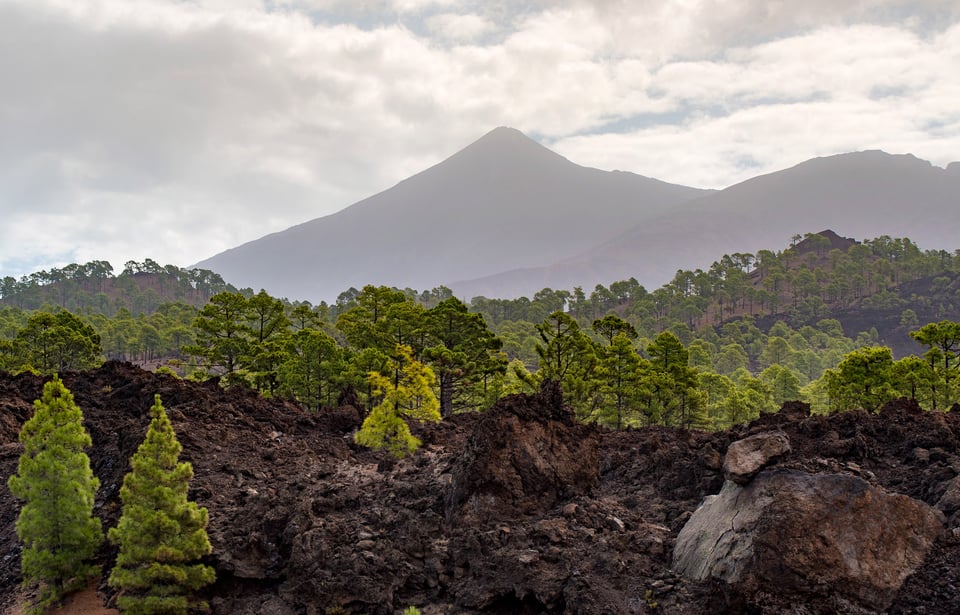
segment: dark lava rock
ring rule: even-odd
[[[773,429],[786,433],[793,451],[777,461],[777,468],[844,475],[949,510],[954,506],[954,480],[960,472],[960,412],[918,412],[901,400],[877,415],[858,412],[813,417],[802,403],[725,432],[710,433],[660,427],[611,432],[577,424],[559,400],[559,391],[508,397],[489,413],[451,416],[440,423],[410,426],[425,445],[407,460],[385,463],[391,457],[355,446],[351,435],[363,416],[355,399],[346,394],[338,407],[310,413],[293,404],[213,382],[194,383],[111,361],[96,371],[61,374],[82,409],[94,444],[88,452],[101,485],[94,510],[109,529],[119,517],[119,487],[146,429],[154,393],[160,394],[195,473],[189,496],[207,509],[217,582],[204,592],[214,615],[269,612],[320,615],[340,609],[351,614],[392,615],[413,604],[427,613],[611,614],[810,613],[824,604],[824,592],[797,590],[788,609],[774,592],[736,591],[723,582],[686,580],[670,570],[677,534],[704,497],[723,488],[722,459],[732,442]],[[890,613],[956,613],[960,571],[960,538],[950,529],[939,538],[922,564],[897,592]],[[0,374],[0,473],[14,473],[21,448],[16,437],[42,390],[42,377]],[[0,612],[9,612],[20,594],[20,550],[13,527],[19,508],[7,489],[0,489]],[[97,556],[106,576],[116,552],[106,545]],[[836,604],[836,613],[862,613],[864,608],[849,602]]]
[[[598,461],[599,435],[595,429],[575,422],[572,411],[564,405],[557,384],[551,384],[536,396],[514,395],[502,399],[479,420],[462,455],[453,470],[452,481],[447,502],[447,520],[452,523],[473,519],[509,519],[516,516],[542,513],[573,497],[592,494],[599,481]]]

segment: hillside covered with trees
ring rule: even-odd
[[[180,302],[196,306],[203,305],[214,293],[237,289],[227,284],[217,273],[202,269],[183,269],[174,265],[161,266],[150,258],[142,262],[128,261],[119,273],[115,273],[114,267],[108,261],[93,261],[40,271],[22,277],[18,280],[6,275],[0,282],[0,304],[24,310],[34,310],[46,307],[57,307],[79,313],[95,313],[110,317],[122,309],[135,313],[153,313],[164,303]]]

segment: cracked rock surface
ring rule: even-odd
[[[855,476],[831,473],[811,473],[790,469],[775,469],[763,471],[744,487],[728,481],[717,496],[708,496],[679,533],[674,552],[674,569],[695,581],[720,580],[748,593],[768,592],[790,598],[821,594],[826,598],[824,606],[848,604],[879,611],[889,607],[905,579],[920,566],[943,528],[944,516],[929,505],[904,495],[890,493]]]

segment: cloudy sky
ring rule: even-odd
[[[816,156],[866,149],[913,154],[941,166],[960,158],[960,3],[956,0],[571,0],[567,1],[371,0],[0,0],[0,277],[96,259],[110,260],[119,271],[125,260],[145,258],[185,266],[246,241],[343,208],[437,162],[499,125],[514,126],[577,163],[607,169],[622,169],[686,185],[718,188]]]

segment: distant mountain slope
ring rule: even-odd
[[[879,151],[867,151],[814,159],[785,170],[754,178],[686,204],[660,212],[604,244],[541,268],[518,268],[492,276],[449,284],[462,296],[510,294],[536,287],[569,288],[578,284],[588,289],[594,284],[635,277],[650,289],[669,281],[678,269],[707,268],[717,254],[755,251],[769,245],[781,245],[794,234],[830,227],[845,235],[862,238],[881,236],[909,237],[927,249],[955,249],[960,243],[956,230],[960,227],[960,165],[953,163],[945,170],[910,155],[892,155]]]
[[[444,161],[386,190],[332,215],[319,218],[213,256],[195,266],[213,270],[240,287],[263,288],[274,295],[295,299],[330,300],[353,285],[378,284],[419,289],[432,288],[449,281],[483,277],[518,267],[543,267],[583,252],[652,217],[664,215],[677,205],[710,192],[671,184],[625,172],[608,172],[577,165],[510,128],[498,128]]]

